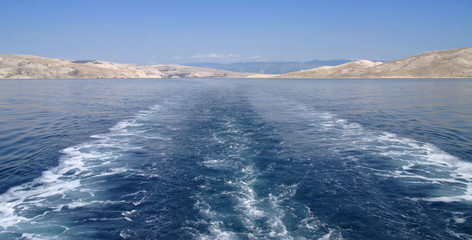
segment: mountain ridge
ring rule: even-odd
[[[16,79],[27,78],[50,79],[75,78],[472,78],[472,46],[466,48],[432,51],[405,58],[383,63],[366,60],[359,60],[332,66],[323,66],[305,70],[283,74],[268,74],[226,71],[226,70],[180,65],[147,65],[125,64],[96,60],[65,60],[39,57],[30,55],[8,54],[0,55],[0,79]]]
[[[194,78],[203,77],[226,78],[242,78],[251,75],[250,73],[239,73],[214,69],[175,65],[147,65],[125,64],[96,60],[64,60],[40,57],[29,55],[5,54],[0,56],[0,78],[6,79],[29,78],[47,79],[76,78]]]
[[[323,67],[285,74],[277,76],[279,78],[472,78],[472,47],[466,47],[466,48],[432,51],[405,58],[383,63],[376,63],[366,60],[359,60],[369,62],[371,66],[359,64],[359,61],[352,62],[328,68]],[[359,66],[355,67],[356,63]]]

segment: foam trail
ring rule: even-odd
[[[433,144],[416,140],[385,131],[368,130],[360,124],[343,119],[330,112],[318,111],[299,102],[274,97],[269,94],[259,95],[253,97],[252,104],[264,118],[276,124],[284,127],[277,130],[284,138],[285,146],[292,147],[301,152],[311,148],[320,155],[315,161],[311,161],[309,154],[304,161],[309,166],[326,166],[339,165],[340,169],[346,169],[339,174],[352,178],[354,184],[358,183],[360,187],[372,186],[372,194],[380,198],[378,207],[383,208],[383,200],[388,199],[405,205],[409,203],[413,206],[428,206],[424,208],[417,207],[418,214],[429,214],[429,211],[449,216],[465,216],[470,214],[470,210],[467,206],[472,202],[472,163],[466,159],[461,159],[442,150]],[[469,220],[462,217],[456,217],[444,221],[448,232],[454,233],[463,228],[464,224],[469,224]],[[435,205],[428,204],[428,202],[458,203],[465,207],[458,213],[453,213],[446,209],[437,209]],[[409,221],[416,218],[411,212],[401,213],[389,210],[384,216],[397,216],[405,221]],[[337,227],[325,226],[329,229],[334,229],[331,234],[326,234],[324,238],[343,238]],[[382,185],[377,189],[376,182],[380,180],[386,183],[395,183],[393,193],[385,188],[389,185]],[[350,186],[338,185],[341,191],[349,196]],[[313,229],[317,229],[318,224],[315,217]],[[445,205],[457,211],[455,205]],[[354,200],[357,193],[357,187],[353,194]],[[401,230],[402,221],[397,228]],[[411,200],[419,202],[411,204]],[[379,216],[368,216],[374,218]]]
[[[371,133],[360,142],[366,150],[374,150],[383,149],[383,151],[379,154],[395,161],[400,166],[386,174],[396,178],[401,178],[408,182],[413,183],[420,182],[430,184],[434,184],[439,190],[433,195],[440,195],[436,197],[422,198],[422,200],[431,201],[472,201],[472,163],[461,160],[441,150],[432,144],[420,142],[412,139],[400,137],[392,133],[384,132],[379,134]]]
[[[203,192],[196,197],[198,200],[195,206],[205,218],[209,225],[210,235],[206,234],[200,234],[199,238],[204,239],[237,239],[239,235],[251,239],[255,239],[266,235],[267,227],[271,230],[267,234],[274,237],[279,237],[291,239],[290,234],[281,220],[278,214],[281,210],[274,204],[268,208],[262,206],[268,199],[259,196],[254,186],[258,180],[261,173],[256,167],[253,159],[245,157],[251,150],[250,146],[254,144],[251,139],[247,138],[242,132],[236,123],[236,119],[227,118],[225,123],[221,125],[222,129],[212,134],[215,146],[220,145],[225,146],[225,152],[220,155],[215,155],[212,152],[202,164],[208,168],[217,171],[229,171],[231,174],[226,177],[225,186],[232,190],[216,193],[222,197],[228,196],[235,200],[235,205],[231,207],[235,212],[227,213],[222,212],[218,209],[213,210],[219,202],[212,199],[216,195]],[[223,220],[232,216],[230,215],[237,215],[246,230],[243,232],[239,231],[235,232]],[[211,189],[213,184],[209,182],[204,188]],[[265,226],[261,226],[261,221],[263,221]]]
[[[194,208],[200,212],[201,218],[197,224],[207,226],[208,232],[201,232],[195,236],[200,239],[306,239],[306,236],[324,235],[326,231],[318,227],[321,223],[305,205],[298,203],[293,199],[297,192],[298,184],[289,185],[277,184],[270,184],[262,189],[271,188],[270,192],[262,194],[260,179],[273,170],[270,166],[265,169],[260,169],[257,165],[257,156],[259,152],[257,137],[253,138],[253,132],[264,131],[260,128],[250,128],[250,133],[245,132],[246,126],[240,122],[248,123],[237,116],[222,115],[224,121],[215,127],[209,137],[212,143],[205,148],[211,149],[200,164],[210,170],[208,174],[204,174],[205,183],[200,187],[202,191],[194,197],[197,201]],[[293,228],[291,230],[287,225],[294,215],[299,219],[304,221],[303,225],[297,228],[304,229],[302,233]],[[224,179],[223,183],[218,179]]]
[[[374,171],[380,176],[397,178],[410,184],[433,184],[436,190],[430,193],[431,197],[417,198],[419,200],[429,201],[458,202],[463,201],[468,202],[472,201],[472,162],[462,160],[441,150],[435,145],[400,136],[389,132],[379,132],[366,129],[357,123],[352,123],[329,112],[318,112],[310,108],[299,105],[298,110],[291,113],[307,120],[311,128],[307,133],[316,136],[318,144],[342,155],[349,152],[357,152],[358,156],[350,154],[345,157],[353,161],[372,158],[376,159],[376,162],[365,162],[361,164]]]
[[[100,184],[106,181],[106,177],[117,174],[121,174],[129,170],[118,161],[125,155],[128,150],[138,149],[141,147],[135,143],[146,137],[146,133],[152,124],[142,119],[151,119],[161,107],[156,106],[148,110],[138,112],[136,116],[119,122],[114,126],[110,128],[108,133],[91,136],[95,139],[67,148],[62,151],[64,155],[60,158],[58,166],[45,171],[37,178],[30,182],[12,187],[0,196],[0,234],[5,233],[21,233],[23,237],[31,239],[42,238],[49,238],[68,231],[68,228],[62,226],[63,230],[58,232],[52,230],[48,233],[48,228],[54,229],[61,228],[57,224],[62,221],[67,223],[67,219],[61,219],[68,214],[57,214],[62,211],[87,206],[123,204],[123,201],[105,199],[101,193],[107,189]],[[43,232],[35,233],[39,226],[45,228]]]

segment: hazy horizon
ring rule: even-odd
[[[145,64],[177,64],[201,62],[225,63],[270,61],[277,62],[345,59],[392,60],[407,57],[429,51],[468,47],[472,46],[472,2],[464,0],[452,1],[396,1],[392,2],[376,1],[256,1],[223,2],[219,1],[92,1],[68,2],[47,0],[43,1],[0,1],[0,54],[28,54],[51,58],[78,60],[100,60],[123,63]]]

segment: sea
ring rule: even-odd
[[[472,79],[89,79],[23,80],[0,80],[0,239],[322,239],[472,239]]]

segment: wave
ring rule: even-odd
[[[36,238],[58,236],[69,231],[70,227],[63,226],[69,222],[67,214],[60,213],[87,206],[93,208],[110,205],[124,204],[125,200],[109,200],[104,194],[107,190],[105,184],[110,176],[117,176],[131,170],[119,161],[129,152],[140,149],[139,143],[140,139],[148,137],[146,133],[151,130],[149,119],[158,112],[161,106],[154,106],[147,110],[141,111],[133,117],[121,121],[109,129],[109,132],[91,136],[92,140],[62,150],[63,155],[60,159],[59,165],[43,172],[41,176],[27,183],[12,187],[0,196],[0,234],[20,234],[26,238]],[[141,196],[134,204],[138,204],[143,200]],[[128,220],[127,216],[124,212],[122,218]],[[164,141],[169,138],[157,136]],[[156,137],[154,132],[149,137]],[[140,192],[135,195],[143,195]]]
[[[259,125],[250,123],[255,120],[253,115],[249,119],[236,113],[229,114],[225,112],[217,117],[223,119],[209,134],[210,144],[206,146],[208,150],[201,165],[209,171],[202,174],[204,184],[200,187],[201,191],[193,197],[196,201],[194,207],[200,212],[200,217],[194,225],[205,227],[208,231],[201,231],[195,230],[197,239],[262,239],[266,238],[277,239],[308,239],[317,236],[327,239],[342,239],[341,233],[337,230],[326,230],[325,224],[313,214],[307,206],[297,202],[294,198],[297,192],[298,183],[289,185],[273,183],[267,183],[265,176],[271,173],[273,169],[270,164],[267,168],[260,168],[257,157],[261,152],[262,148],[255,134],[266,131]],[[293,215],[300,221],[294,225]]]
[[[428,192],[428,196],[413,199],[427,201],[440,201],[444,202],[461,201],[469,202],[472,201],[472,163],[467,161],[462,160],[450,154],[443,151],[432,144],[419,141],[388,132],[380,132],[364,129],[361,125],[337,118],[333,115],[328,113],[323,113],[320,118],[325,119],[321,123],[325,131],[339,131],[340,136],[335,137],[339,139],[331,143],[330,149],[339,153],[354,152],[358,154],[349,155],[350,159],[354,161],[361,161],[361,159],[374,159],[371,161],[364,160],[363,165],[368,168],[374,170],[376,175],[399,179],[409,186],[414,185],[434,185],[433,190]]]
[[[343,119],[332,113],[319,111],[300,103],[287,100],[274,100],[270,103],[268,99],[259,98],[254,101],[254,105],[260,110],[269,121],[273,121],[292,124],[294,129],[301,135],[287,134],[296,136],[285,141],[288,142],[296,142],[300,138],[306,139],[303,143],[305,147],[315,143],[317,148],[324,149],[333,152],[346,159],[357,163],[358,167],[368,169],[378,176],[393,178],[412,188],[422,185],[421,189],[431,189],[426,196],[417,197],[407,196],[408,198],[420,201],[437,202],[461,202],[468,203],[472,202],[472,162],[461,159],[442,150],[433,144],[416,140],[386,131],[378,131],[366,129],[360,124]],[[267,105],[272,106],[269,111]]]
[[[323,173],[320,177],[335,178],[336,185],[321,181],[322,191],[345,196],[352,205],[359,207],[361,212],[367,211],[366,222],[379,217],[378,227],[389,225],[392,231],[398,231],[399,236],[411,236],[422,233],[404,232],[403,226],[410,221],[414,224],[423,219],[415,219],[419,215],[428,217],[432,214],[441,214],[445,219],[438,219],[445,228],[438,236],[462,236],[459,238],[471,238],[470,234],[461,233],[470,220],[466,217],[470,214],[470,205],[472,201],[472,162],[462,159],[444,151],[433,144],[398,135],[392,132],[367,129],[360,124],[346,120],[331,112],[320,111],[304,103],[273,97],[269,94],[260,94],[253,97],[251,102],[254,108],[266,122],[272,123],[283,140],[283,147],[299,155],[302,166],[312,168],[314,173]],[[331,224],[326,227],[333,229],[332,235],[327,234],[325,238],[353,234],[359,234],[341,230],[335,225],[341,226],[341,222],[331,222],[332,218],[322,214],[323,221]],[[381,213],[370,216],[369,209],[364,209],[362,204],[377,209]],[[332,209],[340,209],[345,202],[340,201]],[[319,176],[302,178],[317,181]],[[412,206],[409,211],[405,211],[402,207]],[[382,219],[403,219],[396,222]],[[345,183],[338,176],[345,178]],[[329,201],[329,196],[322,199]],[[366,231],[370,228],[365,226]]]

